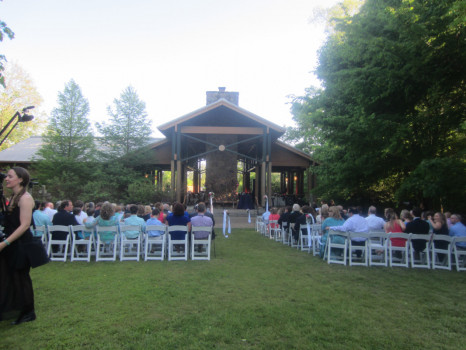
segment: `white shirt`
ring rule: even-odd
[[[53,217],[57,211],[57,210],[52,209],[48,207],[46,207],[43,212],[49,217],[52,222],[53,218]]]
[[[84,224],[83,220],[88,217],[87,213],[83,211],[80,211],[82,212],[79,215],[75,215],[76,220],[80,225],[84,225]]]
[[[385,221],[382,218],[378,217],[374,214],[370,214],[369,216],[365,218],[366,221],[370,230],[380,230],[384,228]]]
[[[358,214],[354,214],[349,218],[348,218],[342,226],[331,226],[330,228],[331,230],[349,232],[347,231],[356,232],[368,232],[369,230],[368,225],[365,219],[359,215]],[[364,238],[353,237],[352,240],[357,241],[363,241],[366,239]]]

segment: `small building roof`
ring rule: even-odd
[[[31,163],[35,159],[43,159],[37,155],[37,151],[42,147],[43,141],[41,136],[32,136],[27,139],[19,142],[8,148],[0,152],[0,163]]]

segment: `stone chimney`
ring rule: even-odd
[[[206,94],[206,105],[212,104],[222,98],[238,106],[239,96],[239,92],[227,92],[225,87],[220,87],[219,86],[218,91],[207,91]]]

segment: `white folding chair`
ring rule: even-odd
[[[269,238],[277,241],[281,239],[280,232],[281,234],[281,230],[279,225],[278,224],[278,220],[270,220],[268,224]]]
[[[404,267],[409,268],[409,260],[410,234],[404,233],[388,233],[387,247],[389,255],[389,263],[390,267]],[[392,239],[401,239],[405,240],[404,245],[402,246],[397,246],[393,245]]]
[[[261,228],[263,223],[263,219],[262,216],[256,216],[255,227],[256,225],[256,230],[257,232],[261,232]]]
[[[50,225],[52,226],[47,226],[48,236],[47,254],[50,256],[50,261],[61,261],[66,262],[68,251],[70,239],[70,227],[62,225]],[[63,237],[58,237],[56,236],[65,236]]]
[[[35,230],[31,225],[31,232],[33,232],[33,236],[36,237],[40,237],[42,242],[46,248],[47,246],[47,230],[45,225],[37,225],[35,228]]]
[[[151,260],[158,260],[163,261],[164,259],[166,247],[166,238],[167,226],[163,225],[146,225],[146,232],[144,235],[144,261]],[[164,233],[159,236],[149,236],[148,233],[150,231],[161,231]]]
[[[320,254],[320,243],[321,245],[320,239],[322,232],[322,225],[320,224],[312,224],[311,226],[311,230],[312,248],[313,256],[315,256]]]
[[[116,259],[118,248],[118,238],[119,226],[101,226],[97,225],[96,228],[97,239],[96,248],[96,261],[116,261]]]
[[[282,234],[281,232],[282,239],[282,243],[286,245],[289,245],[289,236],[290,234],[288,222],[282,222]]]
[[[210,260],[211,242],[212,230],[212,226],[192,226],[191,235],[191,260]],[[196,239],[195,237],[195,232],[209,232],[208,238]]]
[[[430,243],[432,234],[415,234],[411,233],[410,238],[410,248],[411,268],[425,268],[430,269]],[[426,243],[425,249],[419,252],[415,252],[413,245],[413,240],[424,240]]]
[[[432,239],[431,247],[432,261],[432,269],[445,269],[451,271],[452,263],[452,244],[453,238],[449,236],[445,235],[441,235],[433,234]]]
[[[298,233],[298,238],[296,241],[295,238],[293,236],[293,227],[294,223],[289,223],[289,244],[288,244],[290,247],[299,249],[300,245],[299,244],[299,235]]]
[[[298,245],[298,249],[302,251],[310,251],[310,246],[311,248],[312,241],[310,238],[310,232],[308,233],[307,229],[307,225],[301,225],[300,227]]]
[[[71,261],[85,261],[90,262],[92,250],[94,242],[93,229],[88,229],[83,225],[74,225],[70,226],[71,238],[72,243],[71,248]]]
[[[187,226],[180,225],[168,226],[168,261],[175,260],[188,260],[189,250],[189,246],[188,242],[189,238],[187,228]],[[176,240],[172,239],[171,234],[174,231],[184,231],[184,239]]]
[[[369,238],[367,244],[368,258],[369,266],[388,266],[388,243],[387,241],[388,237],[387,233],[383,232],[378,232],[371,231],[369,234]]]
[[[141,234],[142,236],[141,226],[137,225],[120,225],[120,261],[128,260],[132,260],[139,261],[140,257],[141,241]]]
[[[457,271],[465,271],[466,269],[466,248],[460,247],[458,247],[457,243],[462,243],[462,245],[466,244],[466,237],[455,236],[453,241],[452,243],[453,249],[453,253],[455,258],[455,262]]]
[[[349,232],[349,265],[351,266],[355,265],[368,266],[368,241],[370,237],[369,232]],[[364,238],[364,241],[359,240],[355,240],[355,238]],[[363,245],[356,245],[354,242],[363,243]],[[357,256],[358,251],[362,252],[361,253],[360,257]],[[352,255],[355,251],[356,256]]]
[[[347,261],[348,241],[348,233],[339,231],[329,230],[327,241],[327,260],[328,264],[333,263],[346,265]],[[343,252],[340,251],[343,250]]]

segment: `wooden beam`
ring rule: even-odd
[[[183,126],[180,128],[181,133],[202,134],[235,134],[250,135],[254,135],[263,134],[263,128],[247,127],[222,127],[200,126]]]

